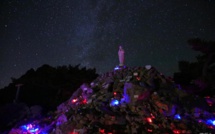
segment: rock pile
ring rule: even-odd
[[[89,84],[85,83],[73,94],[69,100],[58,106],[57,110],[49,120],[49,124],[38,129],[38,133],[46,132],[54,134],[108,134],[146,134],[150,133],[157,134],[166,133],[164,134],[199,133],[213,133],[214,131],[215,120],[212,108],[207,103],[204,98],[200,98],[197,96],[193,96],[188,94],[181,89],[171,79],[167,78],[156,70],[154,67],[148,66],[143,67],[135,67],[131,68],[127,67],[103,74]]]

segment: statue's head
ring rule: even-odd
[[[120,44],[119,49],[122,49],[122,46]]]

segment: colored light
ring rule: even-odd
[[[113,69],[115,70],[119,70],[120,68],[118,66]]]
[[[104,129],[100,129],[100,133],[104,133],[106,131]]]
[[[80,134],[77,132],[73,132],[70,134]]]
[[[27,127],[28,126],[24,125],[22,127],[21,125],[21,129],[24,131],[27,131]]]
[[[150,123],[152,123],[152,119],[151,118],[147,118],[147,121]]]
[[[73,103],[77,102],[77,99],[73,99],[72,101]]]
[[[173,130],[173,133],[176,134],[180,134],[181,133],[180,130]]]
[[[29,131],[33,133],[38,131],[39,129],[40,128],[36,128],[29,130]]]
[[[176,114],[174,117],[175,119],[179,119],[180,121],[181,118],[179,114]]]
[[[156,117],[151,113],[152,114],[150,114],[153,119]]]
[[[209,125],[214,125],[215,127],[215,120],[212,120],[210,119],[206,121],[206,124]]]
[[[27,130],[31,129],[32,128],[33,128],[32,124],[28,124],[27,126]]]
[[[83,104],[86,104],[87,102],[87,100],[85,98],[83,101]]]
[[[210,126],[207,128],[214,129],[214,127],[212,126]]]
[[[112,100],[111,103],[112,106],[115,106],[119,105],[119,101],[117,100]]]
[[[151,133],[152,131],[152,129],[147,129],[147,131]]]
[[[27,124],[29,125],[25,125],[21,126],[21,128],[23,131],[27,131],[33,133],[37,132],[38,130],[39,132],[39,127],[37,125],[37,127],[31,124]]]
[[[139,81],[141,78],[140,77],[136,77],[137,80]]]
[[[117,95],[117,93],[115,92],[112,94]]]
[[[211,124],[215,125],[215,120],[211,122],[213,123]]]

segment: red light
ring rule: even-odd
[[[173,130],[173,133],[176,134],[180,134],[181,133],[180,130]]]
[[[152,132],[152,129],[147,129],[148,132]]]
[[[156,117],[151,113],[152,114],[150,114],[153,119]]]
[[[215,128],[212,126],[208,126],[208,128],[213,129]]]
[[[139,81],[141,78],[140,77],[136,77],[137,80]]]
[[[151,118],[147,118],[147,121],[150,123],[152,123],[152,119]]]
[[[115,93],[114,91],[114,95],[117,95],[116,91]]]
[[[105,130],[103,129],[98,130],[101,132],[99,133],[103,133],[101,134],[105,133]]]
[[[69,134],[78,134],[78,132],[72,132]]]
[[[87,102],[87,100],[85,98],[83,101],[83,104],[86,104]]]

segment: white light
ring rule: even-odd
[[[215,125],[215,120],[214,121],[213,119],[212,124]]]

